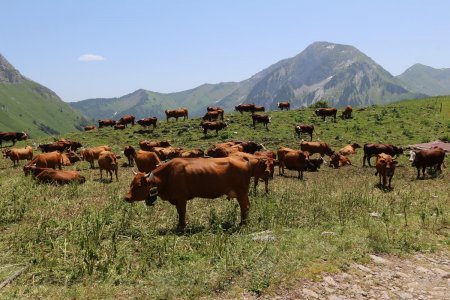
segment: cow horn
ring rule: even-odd
[[[138,174],[133,168],[132,171],[135,176],[136,175]]]
[[[147,178],[151,175],[151,172],[147,173],[143,176]]]

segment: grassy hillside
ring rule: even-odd
[[[24,131],[33,137],[45,136],[47,135],[56,136],[62,133],[75,131],[81,129],[81,124],[86,122],[83,116],[78,112],[71,108],[68,104],[64,102],[54,93],[48,89],[34,82],[27,80],[17,83],[0,83],[0,131]]]
[[[37,184],[22,175],[21,168],[12,168],[10,161],[0,160],[0,265],[5,267],[0,271],[1,280],[25,264],[32,267],[2,291],[4,297],[35,298],[195,298],[241,298],[248,295],[272,297],[278,290],[291,287],[303,278],[316,278],[325,272],[347,271],[351,262],[365,262],[369,253],[390,253],[403,255],[415,251],[433,251],[440,248],[450,249],[450,198],[448,192],[450,177],[448,167],[440,177],[415,180],[416,173],[405,156],[401,156],[393,181],[393,191],[378,189],[374,168],[361,167],[362,151],[352,158],[354,166],[334,170],[325,166],[318,172],[305,174],[305,180],[298,180],[294,171],[284,177],[277,176],[269,183],[270,193],[265,195],[261,184],[256,196],[252,195],[248,226],[238,227],[239,213],[237,201],[196,199],[187,204],[188,228],[185,234],[177,234],[175,230],[177,219],[176,208],[159,199],[154,207],[146,207],[143,203],[127,204],[122,199],[133,176],[128,168],[119,168],[119,182],[100,183],[98,170],[90,170],[85,162],[69,168],[79,170],[88,179],[84,185],[57,187]],[[217,136],[210,134],[205,138],[198,127],[199,120],[161,122],[157,130],[145,132],[137,126],[121,131],[106,129],[94,132],[68,134],[63,137],[76,139],[89,146],[107,143],[118,153],[127,144],[136,145],[141,139],[169,139],[174,145],[187,148],[198,147],[206,148],[216,141],[226,139],[252,139],[274,150],[280,145],[298,147],[299,140],[294,136],[293,125],[298,122],[314,123],[317,133],[313,138],[327,141],[335,150],[350,142],[385,142],[403,146],[413,143],[450,137],[450,97],[439,97],[422,100],[405,101],[385,106],[376,106],[355,112],[352,120],[322,121],[314,117],[312,110],[272,112],[273,121],[268,131],[259,126],[254,130],[250,125],[250,115],[226,114],[230,126]],[[19,142],[23,145],[47,140]]]
[[[415,64],[397,77],[400,80],[412,91],[426,94],[431,96],[444,95],[450,95],[450,68],[442,69],[437,69],[427,66],[420,64]]]

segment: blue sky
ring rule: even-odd
[[[52,89],[65,101],[76,101],[89,98],[122,96],[141,88],[161,92],[172,92],[193,88],[201,84],[243,80],[282,59],[294,56],[316,40],[353,45],[373,59],[395,76],[417,62],[439,68],[450,67],[450,1],[392,1],[309,1],[235,0],[147,1],[80,0],[76,1],[62,0],[46,1],[0,0],[1,15],[0,36],[0,52],[24,75]]]

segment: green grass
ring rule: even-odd
[[[88,178],[86,184],[57,187],[37,184],[23,174],[20,168],[11,168],[11,161],[0,160],[0,266],[31,263],[32,267],[3,291],[5,297],[36,298],[110,298],[114,297],[159,298],[239,297],[244,294],[272,296],[281,288],[288,288],[302,278],[316,279],[323,272],[346,270],[352,261],[366,262],[368,253],[392,253],[401,255],[415,251],[429,251],[450,246],[450,201],[448,193],[450,178],[447,168],[437,179],[415,180],[416,173],[405,156],[401,156],[392,184],[394,189],[390,193],[377,188],[378,179],[373,168],[361,168],[362,150],[352,160],[355,165],[337,170],[324,166],[318,173],[306,173],[303,181],[298,180],[294,171],[286,177],[277,176],[269,183],[270,193],[265,195],[261,184],[256,195],[250,197],[251,205],[248,226],[239,227],[239,209],[236,201],[195,199],[187,204],[188,226],[185,234],[176,234],[177,210],[167,202],[158,200],[155,206],[148,208],[143,203],[127,204],[122,199],[133,176],[129,168],[119,168],[119,181],[108,184],[99,182],[99,170],[89,170],[86,162],[73,166]],[[136,145],[140,139],[169,139],[176,146],[206,148],[217,140],[236,138],[263,142],[270,150],[282,145],[297,147],[299,141],[294,135],[293,124],[297,122],[314,122],[319,138],[338,148],[349,142],[387,142],[402,145],[436,139],[449,133],[450,122],[447,116],[436,111],[441,102],[448,108],[450,98],[443,97],[424,100],[407,101],[356,111],[352,120],[332,122],[316,119],[311,111],[270,112],[274,121],[267,132],[261,125],[251,129],[249,115],[227,114],[231,126],[216,137],[213,133],[204,139],[197,120],[163,123],[153,132],[141,134],[137,126],[121,131],[106,129],[95,132],[69,134],[64,137],[80,140],[87,145],[110,144],[118,152],[127,144]],[[275,241],[254,241],[255,234],[269,230]],[[371,212],[378,212],[381,217],[370,217]]]

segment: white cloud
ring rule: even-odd
[[[102,56],[93,54],[83,54],[85,55],[81,55],[78,59],[80,61],[86,62],[95,61],[102,61],[106,59]]]

